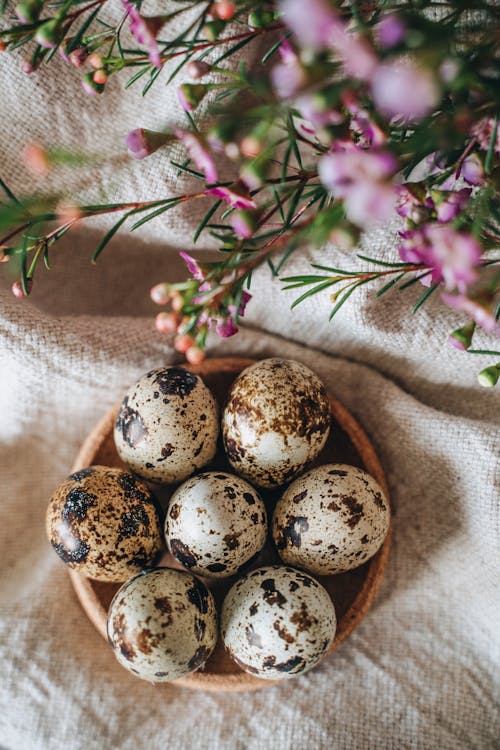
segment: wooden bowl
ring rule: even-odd
[[[343,574],[318,577],[334,601],[338,622],[336,636],[329,653],[339,646],[365,616],[372,603],[380,584],[387,564],[390,542],[390,531],[382,547],[373,558],[358,568]],[[342,462],[362,467],[376,479],[388,497],[387,483],[381,466],[369,438],[354,418],[333,396],[329,394],[332,422],[332,429],[326,445],[314,463],[316,465],[333,462]],[[203,669],[174,682],[180,685],[195,689],[234,691],[253,690],[276,684],[276,681],[263,680],[244,672],[227,656],[220,641]],[[125,468],[116,451],[113,438],[113,429],[118,407],[106,414],[85,440],[71,470],[75,472],[93,464]],[[86,614],[103,638],[107,638],[106,625],[108,606],[120,585],[93,581],[72,570],[69,571],[73,587]],[[189,366],[190,370],[197,372],[214,394],[221,406],[224,401],[235,377],[255,360],[237,358],[208,359],[198,366]],[[202,579],[209,585],[219,607],[234,578],[220,580]],[[252,567],[280,562],[272,544],[268,544]],[[167,487],[154,486],[154,491],[165,510],[170,496],[175,489],[174,485]],[[214,460],[207,468],[229,469],[221,444]],[[280,491],[261,492],[271,513]],[[176,560],[166,552],[159,564],[180,568]]]

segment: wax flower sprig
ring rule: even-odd
[[[174,334],[174,344],[192,363],[202,360],[211,329],[224,338],[235,334],[251,298],[253,270],[265,263],[285,290],[298,292],[294,307],[315,294],[330,295],[332,319],[361,286],[372,285],[377,299],[396,289],[422,289],[411,303],[415,313],[433,297],[457,313],[457,327],[448,335],[450,345],[481,357],[480,384],[490,387],[500,380],[500,353],[482,341],[499,334],[500,294],[500,133],[499,6],[485,0],[406,3],[311,0],[173,2],[165,15],[146,15],[143,3],[123,1],[116,25],[100,18],[106,2],[31,2],[30,15],[16,6],[17,22],[1,32],[4,48],[35,48],[22,64],[35,71],[58,50],[66,61],[84,71],[83,86],[90,93],[103,93],[109,76],[130,67],[132,74],[126,85],[142,80],[145,94],[160,77],[169,82],[183,69],[189,79],[178,86],[180,123],[158,132],[139,125],[125,137],[128,150],[133,158],[170,159],[173,166],[199,186],[193,192],[152,201],[94,206],[64,206],[64,194],[45,200],[15,198],[4,184],[7,200],[0,208],[2,256],[20,259],[21,274],[13,289],[20,297],[29,294],[40,259],[48,263],[51,247],[78,222],[98,213],[118,213],[118,219],[95,249],[94,261],[122,226],[135,230],[186,201],[196,200],[208,205],[191,243],[208,234],[218,243],[219,259],[202,263],[188,247],[181,252],[191,277],[180,284],[157,283],[150,292],[154,301],[165,308],[156,318],[157,330]],[[362,233],[399,215],[398,257],[371,257],[355,251]],[[311,271],[287,276],[286,264],[291,255],[312,244],[318,248]],[[324,248],[328,242],[356,256],[361,267],[348,270],[331,266]],[[26,159],[31,168],[52,168],[60,159],[52,149],[33,145]],[[241,48],[259,43],[262,66],[250,71],[238,56]],[[187,155],[182,162],[171,161],[170,145],[179,142]],[[177,60],[168,79],[162,73],[166,63]]]

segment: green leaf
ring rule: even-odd
[[[195,244],[201,233],[221,204],[222,200],[220,199],[214,203],[205,215],[196,230],[193,237],[193,243]]]
[[[270,57],[276,52],[283,42],[291,36],[291,32],[287,32],[285,35],[272,45],[270,49],[265,53],[261,60],[261,64],[266,64]]]
[[[318,293],[331,286],[336,282],[328,280],[308,290],[302,295],[293,302],[290,309],[293,309],[307,298]]]
[[[4,181],[0,178],[0,187],[6,194],[9,199],[14,203],[18,205],[20,205],[19,201],[9,188]]]
[[[82,40],[84,35],[91,24],[101,10],[102,6],[97,6],[87,17],[80,27],[75,36],[71,41],[67,48],[67,53],[69,53],[75,49],[79,46]]]
[[[128,217],[129,213],[127,213],[120,218],[106,234],[97,247],[92,256],[92,263],[96,262],[98,257],[118,230],[124,223]]]
[[[404,262],[387,262],[372,258],[368,256],[361,254],[357,254],[357,257],[368,262],[381,266],[391,268],[397,268],[401,267],[401,268],[410,266],[414,266],[415,264]]]
[[[155,210],[148,214],[132,225],[130,232],[134,231],[146,223],[155,218],[179,204],[183,200],[180,198],[176,199],[172,199],[165,205],[161,206]]]
[[[376,293],[375,297],[380,297],[396,284],[405,276],[405,272],[403,272],[397,276],[389,281],[379,289]]]
[[[420,308],[437,288],[438,288],[439,284],[434,284],[429,286],[426,290],[421,296],[415,305],[413,307],[411,312],[416,313]]]

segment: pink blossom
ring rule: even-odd
[[[161,28],[165,23],[165,16],[144,17],[140,14],[135,5],[127,0],[121,0],[130,20],[130,28],[131,32],[138,42],[147,49],[149,59],[155,67],[160,68],[162,64],[159,48],[157,43],[156,36]]]
[[[446,289],[456,289],[460,292],[465,292],[467,285],[476,280],[477,276],[476,267],[480,259],[480,248],[476,240],[470,235],[457,231],[450,225],[432,223],[415,230],[402,233],[403,240],[399,247],[399,253],[402,260],[411,263],[422,264],[431,270],[430,276],[426,278],[427,282],[438,283],[444,282]]]
[[[473,299],[463,294],[454,295],[444,292],[440,296],[446,304],[453,309],[461,311],[465,313],[476,323],[488,332],[495,333],[496,336],[500,336],[500,325],[496,319],[492,310],[487,307],[485,303],[477,299]]]
[[[408,121],[418,121],[430,113],[439,104],[440,91],[430,71],[420,67],[416,63],[399,58],[393,62],[385,63],[379,66],[372,80],[372,92],[377,108],[388,117],[401,117]]]
[[[206,182],[210,184],[216,182],[218,177],[214,160],[210,152],[208,145],[200,135],[187,131],[176,129],[176,137],[182,142],[195,164],[205,175]]]
[[[232,336],[238,332],[238,328],[234,323],[233,318],[229,316],[225,318],[219,319],[216,325],[216,333],[222,338],[227,338]]]
[[[342,24],[341,20],[331,4],[326,0],[287,0],[280,0],[278,6],[285,23],[294,33],[300,46],[316,49],[328,46],[332,30]]]
[[[138,128],[128,133],[125,140],[130,155],[137,159],[141,159],[145,158],[153,153],[158,149],[169,142],[173,137],[169,134],[163,133],[142,128]]]
[[[406,26],[401,17],[395,14],[384,15],[376,27],[376,33],[378,40],[382,47],[389,48],[395,46],[404,40],[406,33]]]
[[[307,74],[304,68],[297,59],[290,62],[284,62],[276,64],[271,71],[271,80],[273,88],[277,96],[282,99],[287,99],[293,96],[302,88],[307,84],[308,80]]]
[[[349,29],[343,23],[333,28],[330,41],[330,45],[337,53],[342,60],[343,68],[347,75],[360,80],[366,81],[370,81],[378,68],[378,61],[375,55],[365,39]]]
[[[201,268],[195,258],[185,252],[180,252],[179,254],[186,264],[189,272],[195,280],[202,281],[204,280],[204,274]]]
[[[325,104],[320,93],[316,94],[312,93],[304,93],[296,99],[295,106],[304,120],[311,124],[312,128],[309,132],[314,133],[316,128],[321,128],[330,125],[338,125],[344,120],[344,116],[332,107]]]
[[[495,126],[495,122],[494,118],[491,117],[487,118],[483,118],[471,128],[471,135],[476,138],[480,148],[486,152],[489,148],[490,142],[492,137],[493,129]],[[494,151],[500,156],[500,127],[497,127],[494,147]]]
[[[244,185],[240,183],[236,183],[230,187],[226,186],[220,185],[208,189],[204,191],[206,195],[213,195],[223,200],[231,206],[238,209],[243,209],[256,208],[256,203],[251,197],[248,191]]]
[[[464,188],[460,190],[447,192],[441,191],[433,193],[433,199],[436,206],[436,210],[437,218],[440,223],[446,223],[454,220],[465,207],[472,192],[470,188]],[[442,198],[438,201],[436,196]]]
[[[476,186],[482,183],[484,175],[483,163],[477,154],[470,154],[463,162],[460,170],[460,174],[467,183],[471,185]]]
[[[243,209],[234,212],[230,218],[230,223],[235,233],[239,238],[246,239],[250,238],[255,232],[257,225],[257,217],[255,212]]]
[[[394,209],[396,196],[395,188],[388,180],[396,170],[398,164],[391,153],[380,151],[366,151],[353,146],[349,150],[333,152],[322,157],[319,162],[319,175],[323,184],[331,190],[335,197],[344,199],[347,216],[352,221],[361,226],[366,226],[376,221],[388,219]]]

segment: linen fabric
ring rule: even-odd
[[[351,750],[492,750],[498,747],[500,708],[498,420],[498,391],[480,389],[474,374],[489,361],[451,349],[446,335],[461,322],[435,296],[414,316],[409,309],[424,288],[392,293],[379,302],[366,287],[328,324],[329,294],[312,297],[291,312],[292,295],[264,268],[255,274],[244,330],[231,340],[211,342],[210,355],[284,356],[309,364],[364,426],[374,443],[387,475],[394,512],[393,540],[388,570],[372,610],[346,642],[319,667],[306,675],[254,693],[216,694],[144,683],[123,670],[81,610],[65,570],[45,539],[44,514],[51,492],[68,473],[83,438],[129,384],[150,368],[179,361],[168,337],[156,333],[147,289],[155,282],[180,278],[184,272],[175,251],[190,250],[197,219],[208,207],[186,204],[132,235],[120,232],[94,268],[87,261],[104,230],[101,222],[76,230],[53,253],[53,271],[39,270],[30,300],[15,300],[7,289],[14,277],[12,263],[0,266],[0,485],[2,496],[0,507],[0,747],[4,750],[158,750],[169,747],[217,750],[305,748]],[[108,201],[155,197],[193,188],[161,154],[119,169],[124,135],[133,127],[160,128],[181,119],[173,87],[158,81],[145,99],[137,91],[124,97],[116,80],[103,98],[88,99],[72,78],[79,75],[61,61],[46,67],[42,75],[23,76],[15,59],[2,54],[0,68],[3,111],[1,177],[20,195],[39,185],[19,164],[18,151],[30,139],[114,156],[108,166],[82,172],[90,195]],[[329,246],[296,254],[285,269],[290,275],[306,270],[311,259],[351,268],[362,262]],[[398,223],[367,234],[360,250],[376,258],[395,258]],[[76,185],[77,177],[62,169],[43,186]],[[477,344],[491,347],[485,336]]]

